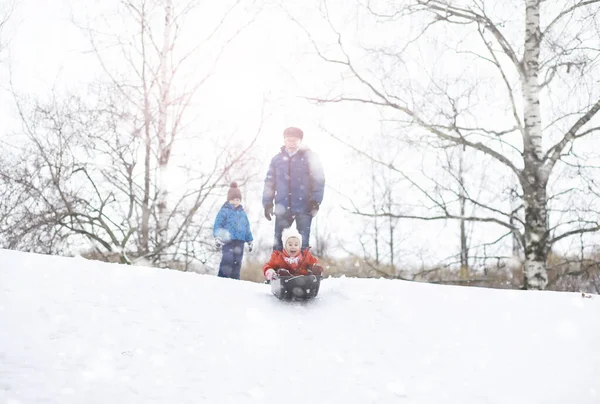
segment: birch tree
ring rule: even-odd
[[[495,222],[520,238],[524,251],[524,287],[530,289],[544,289],[548,282],[547,259],[553,244],[574,234],[598,232],[598,217],[573,219],[554,222],[550,216],[550,205],[555,195],[549,195],[549,184],[564,168],[564,162],[583,156],[599,129],[597,113],[600,109],[600,93],[597,86],[599,49],[598,35],[600,0],[550,2],[539,0],[526,0],[505,5],[490,1],[407,0],[402,2],[364,2],[355,14],[364,31],[351,31],[348,24],[334,17],[337,10],[322,1],[321,10],[333,38],[333,44],[311,38],[319,56],[344,72],[347,85],[337,95],[312,98],[320,102],[353,102],[379,107],[399,121],[419,128],[432,144],[464,147],[482,154],[507,177],[519,184],[521,215],[512,214],[511,209],[486,209],[490,216],[465,217],[461,214],[442,210],[442,217],[463,220]],[[310,36],[310,30],[301,25]]]

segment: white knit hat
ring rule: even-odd
[[[296,238],[299,240],[299,244],[302,245],[302,237],[300,233],[298,232],[296,228],[291,228],[291,227],[283,230],[282,235],[282,240],[284,248],[284,250],[288,239],[291,238]]]

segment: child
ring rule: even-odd
[[[227,200],[221,208],[215,220],[213,232],[215,239],[215,244],[217,248],[222,247],[222,258],[219,269],[218,276],[227,278],[240,279],[240,272],[244,249],[244,242],[248,243],[248,251],[252,253],[253,245],[253,239],[248,218],[241,204],[241,194],[236,182],[232,182],[227,195]]]
[[[322,275],[323,269],[316,258],[310,252],[309,247],[303,251],[301,250],[302,242],[302,237],[296,229],[287,228],[282,232],[283,251],[275,250],[263,268],[263,272],[267,280],[271,281],[278,276],[303,275]]]

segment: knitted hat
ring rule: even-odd
[[[285,129],[283,133],[284,137],[290,136],[288,137],[294,137],[298,138],[302,140],[303,138],[303,131],[300,129],[296,127],[289,127]]]
[[[296,238],[299,240],[299,244],[302,245],[302,235],[298,232],[296,228],[291,228],[291,227],[283,230],[282,235],[282,240],[284,248],[284,250],[288,240],[288,239],[292,238]]]
[[[230,185],[230,189],[228,190],[227,199],[229,201],[230,201],[237,198],[242,199],[241,193],[236,182],[232,182]]]

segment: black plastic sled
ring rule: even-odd
[[[281,300],[286,300],[303,301],[312,299],[317,296],[319,289],[322,276],[312,275],[301,275],[299,276],[282,276],[275,279],[270,282],[272,293]]]

